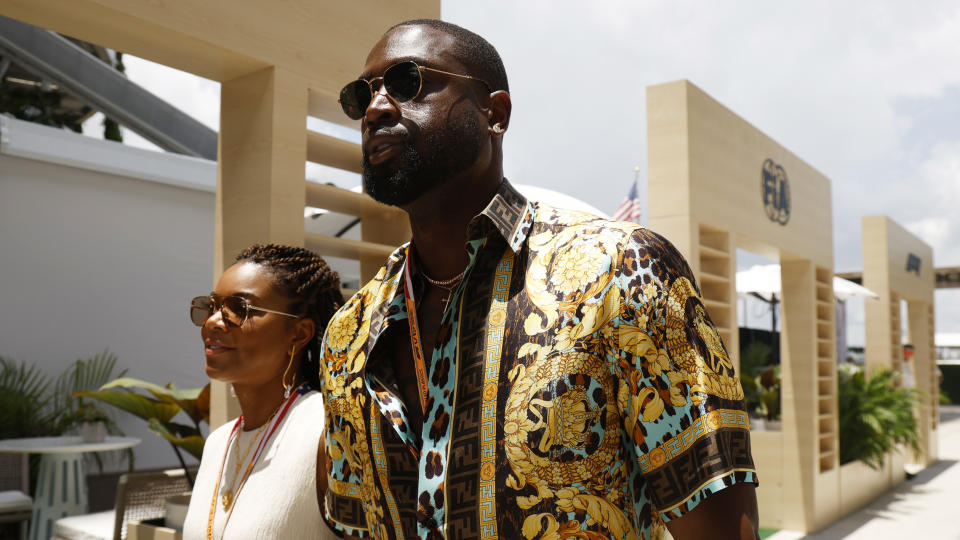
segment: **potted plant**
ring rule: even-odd
[[[897,382],[898,374],[888,369],[878,369],[867,378],[862,368],[846,364],[839,367],[838,394],[840,464],[859,460],[874,469],[880,469],[887,454],[901,444],[910,447],[916,456],[920,451],[918,429],[914,410],[920,394],[914,389],[898,388]]]
[[[107,431],[107,425],[111,420],[108,414],[101,408],[93,404],[83,404],[79,405],[75,414],[75,421],[79,423],[80,427],[80,434],[84,443],[97,443],[102,442],[106,439]]]
[[[105,384],[95,391],[78,392],[76,396],[93,398],[123,410],[146,421],[149,429],[167,440],[171,445],[192,487],[193,481],[188,472],[181,450],[193,456],[199,461],[202,455],[205,438],[201,429],[201,423],[209,423],[209,384],[202,388],[192,389],[179,389],[172,383],[163,386],[128,377],[121,377]],[[181,413],[186,416],[190,424],[174,421]]]

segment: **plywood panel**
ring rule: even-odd
[[[761,527],[779,529],[784,527],[783,520],[785,510],[783,500],[784,486],[783,471],[783,437],[781,432],[769,431],[751,431],[751,450],[757,470],[760,484],[757,493]]]
[[[832,268],[832,224],[829,179],[688,81],[673,84],[673,94],[685,95],[688,111],[689,192],[690,212],[703,222],[722,223],[724,228],[764,244],[786,248],[801,257],[811,259],[818,265]],[[769,159],[783,168],[789,189],[789,218],[784,225],[768,217],[764,204],[763,164]]]
[[[925,465],[937,458],[937,388],[933,381],[935,366],[934,352],[930,337],[934,331],[932,309],[935,276],[932,264],[933,252],[930,246],[886,216],[867,216],[862,219],[864,268],[863,283],[881,297],[876,300],[866,299],[866,361],[868,372],[878,368],[887,368],[900,371],[904,363],[901,334],[902,327],[900,301],[905,300],[907,304],[907,341],[914,346],[914,359],[906,364],[913,372],[914,384],[922,392],[921,403],[915,412],[920,428],[921,455],[918,460]],[[896,457],[898,462],[894,468],[894,479],[902,477],[902,458]]]

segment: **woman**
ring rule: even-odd
[[[338,277],[318,255],[301,248],[273,244],[252,246],[239,254],[235,263],[224,272],[211,295],[193,298],[190,310],[192,321],[200,327],[206,354],[206,372],[210,378],[232,384],[243,415],[213,431],[207,439],[184,527],[184,539],[237,538],[323,538],[330,534],[323,520],[320,506],[326,487],[322,433],[325,414],[318,384],[321,340],[330,317],[343,302]]]

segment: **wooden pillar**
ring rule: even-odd
[[[299,246],[304,244],[304,225],[307,97],[307,81],[288,70],[278,67],[270,67],[224,82],[221,88],[221,110],[220,155],[215,216],[214,283],[242,249],[254,243],[276,242]],[[211,430],[240,414],[239,405],[230,395],[225,384],[214,381],[211,387]]]
[[[782,312],[781,357],[781,400],[783,427],[783,502],[784,506],[783,527],[790,530],[809,531],[815,529],[815,516],[814,483],[817,470],[816,426],[821,407],[817,399],[816,374],[817,348],[815,270],[810,260],[787,260],[781,258]],[[823,407],[833,407],[833,404],[825,403]]]
[[[935,384],[936,376],[935,351],[930,339],[932,332],[932,322],[929,317],[933,307],[927,302],[912,299],[907,301],[910,342],[914,346],[913,366],[912,366],[916,389],[920,392],[919,397],[920,403],[917,412],[918,427],[921,453],[916,460],[919,464],[928,465],[938,458],[938,442],[936,428],[939,400],[938,385]]]
[[[868,375],[879,368],[898,369],[902,353],[900,341],[899,298],[891,289],[891,285],[888,241],[885,216],[868,216],[863,218],[863,286],[877,293],[879,298],[875,299],[865,298],[865,370]]]

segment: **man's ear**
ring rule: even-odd
[[[493,136],[500,136],[505,132],[509,124],[512,107],[511,99],[509,93],[503,90],[497,90],[489,95],[486,110],[488,122],[488,128]]]

